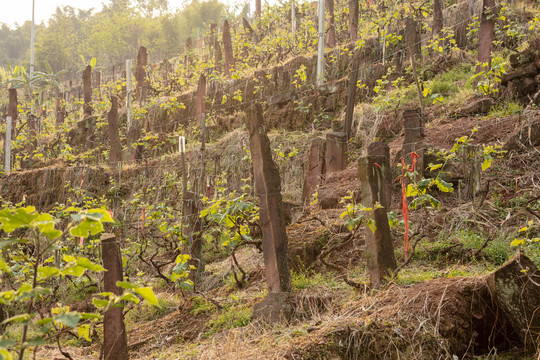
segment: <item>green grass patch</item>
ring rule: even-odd
[[[334,275],[330,272],[308,274],[304,273],[300,273],[292,272],[292,283],[293,289],[297,291],[300,290],[314,288],[319,287],[323,288],[338,289],[346,288],[347,286],[343,282],[336,279]]]
[[[240,305],[238,306],[232,306],[222,310],[220,314],[216,318],[209,322],[210,329],[205,335],[209,337],[219,332],[230,329],[234,328],[243,327],[249,324],[252,314],[252,309],[251,305]]]
[[[502,103],[495,105],[491,108],[487,116],[490,117],[503,117],[520,113],[523,109],[523,105],[519,104],[518,102],[512,101],[506,101]]]

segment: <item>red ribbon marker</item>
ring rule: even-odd
[[[413,162],[410,170],[406,169],[404,158],[401,158],[402,169],[402,173],[401,177],[402,181],[402,203],[404,223],[405,228],[404,239],[404,243],[405,257],[407,258],[409,250],[409,215],[407,198],[406,193],[405,172],[413,172],[415,168],[416,160],[420,156],[412,151],[411,156]]]

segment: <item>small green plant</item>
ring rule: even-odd
[[[26,349],[41,346],[50,340],[63,335],[71,328],[77,330],[79,338],[89,340],[90,331],[102,317],[102,314],[112,307],[121,306],[126,302],[139,303],[138,295],[143,297],[148,303],[158,306],[158,302],[151,288],[124,282],[116,282],[119,287],[129,290],[120,296],[109,293],[96,294],[92,301],[99,311],[94,313],[71,312],[69,307],[60,305],[50,308],[51,317],[43,317],[37,320],[35,310],[37,305],[45,298],[53,294],[52,285],[66,279],[81,279],[88,272],[99,273],[105,270],[102,266],[83,256],[66,255],[59,257],[62,248],[58,246],[58,240],[65,233],[55,228],[57,221],[48,213],[38,213],[34,207],[25,207],[5,208],[0,211],[0,221],[2,230],[8,235],[0,244],[4,258],[0,262],[0,270],[4,278],[10,278],[12,289],[0,292],[0,305],[10,310],[11,316],[3,322],[7,329],[0,338],[0,359],[12,359],[11,352],[16,352],[22,360]],[[104,230],[103,224],[113,222],[109,212],[103,209],[95,209],[83,210],[75,208],[68,208],[63,211],[69,213],[72,221],[67,234],[77,239],[96,235]],[[10,329],[22,327],[22,335]],[[25,235],[12,236],[16,232]]]

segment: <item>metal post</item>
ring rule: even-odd
[[[325,24],[325,0],[318,0],[318,14],[319,18],[318,31],[319,31],[318,36],[318,47],[317,70],[317,74],[316,85],[319,86],[324,83],[324,46]]]
[[[12,119],[9,115],[6,120],[6,124],[5,145],[5,162],[4,171],[8,176],[11,172],[11,145],[12,123]]]
[[[127,59],[126,62],[126,80],[127,94],[126,98],[127,116],[127,123],[128,131],[131,126],[131,104],[132,100],[131,79],[131,59]]]

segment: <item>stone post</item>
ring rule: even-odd
[[[433,9],[432,36],[434,37],[440,35],[441,32],[443,28],[443,14],[444,0],[434,0],[433,3]]]
[[[253,162],[255,190],[260,200],[260,225],[262,230],[264,259],[266,271],[266,277],[269,293],[289,292],[291,287],[291,281],[288,252],[288,241],[285,229],[285,216],[282,201],[279,170],[273,160],[269,141],[264,124],[261,104],[255,104],[247,109],[248,129],[250,136],[250,148]]]
[[[138,52],[137,59],[137,63],[135,73],[136,83],[137,81],[136,88],[136,97],[139,101],[140,106],[146,99],[146,72],[145,67],[148,63],[148,55],[147,50],[144,46],[140,46]]]
[[[255,18],[259,18],[261,16],[262,12],[262,1],[260,0],[255,0]]]
[[[374,210],[373,214],[373,218],[376,228],[375,233],[366,228],[366,247],[365,254],[370,275],[370,280],[373,287],[378,288],[385,282],[385,278],[397,267],[388,221],[387,212],[389,208],[390,200],[388,196],[388,180],[387,176],[389,169],[389,156],[380,154],[389,154],[388,145],[381,142],[373,142],[368,148],[368,156],[359,159],[358,168],[358,174],[362,184],[362,204],[367,207],[372,207],[378,202],[382,207]]]
[[[336,43],[335,17],[334,10],[334,0],[326,0],[326,4],[329,15],[328,20],[328,26],[326,40],[326,45],[331,48],[335,47]]]
[[[404,110],[403,115],[404,131],[405,135],[402,150],[402,156],[404,159],[407,166],[412,166],[412,160],[411,155],[414,151],[419,156],[416,160],[416,164],[415,169],[418,173],[416,179],[421,180],[424,174],[424,139],[424,125],[420,109],[416,108],[417,109],[410,109]]]
[[[539,284],[540,272],[529,258],[522,254],[518,253],[501,267],[486,278],[489,291],[494,301],[515,330],[515,334],[520,338],[524,345],[525,349],[532,350],[537,350],[540,333],[540,313],[538,310],[540,307],[540,286]]]
[[[358,57],[354,57],[352,61],[352,67],[350,75],[348,93],[346,109],[345,120],[345,124],[344,128],[346,135],[346,141],[350,140],[352,132],[352,125],[353,121],[354,109],[356,102],[356,93],[358,77],[359,67],[359,62],[360,62]]]
[[[311,197],[315,192],[325,172],[325,142],[321,139],[317,138],[312,141],[308,154],[306,167],[305,178],[303,186],[302,199],[303,204],[309,203]]]
[[[326,135],[326,157],[325,161],[326,173],[330,173],[340,171],[346,169],[347,165],[347,140],[345,132],[331,132]]]
[[[113,95],[111,98],[111,109],[108,115],[108,130],[110,145],[109,163],[111,167],[118,167],[118,162],[122,162],[122,151],[119,136],[118,111],[118,101],[117,97]]]
[[[482,189],[481,182],[481,161],[482,145],[466,145],[464,149],[465,167],[466,173],[468,169],[467,182],[467,197],[474,202],[476,196],[480,193]]]
[[[359,11],[359,0],[349,0],[349,30],[350,34],[349,37],[351,42],[356,42],[357,38],[358,29]]]
[[[225,63],[225,67],[224,72],[226,76],[230,77],[235,64],[232,45],[230,29],[229,22],[225,19],[223,26],[223,41],[224,47]]]
[[[123,317],[123,308],[113,308],[104,313],[104,334],[103,355],[105,360],[128,360],[127,337]],[[116,295],[121,295],[123,291],[116,284],[117,281],[123,281],[123,274],[121,253],[114,234],[106,233],[101,236],[103,266],[106,270],[104,273],[104,291],[113,293]]]
[[[193,281],[195,289],[200,268],[201,268],[202,245],[202,241],[200,236],[201,226],[198,209],[197,198],[195,193],[190,191],[184,191],[183,196],[183,215],[185,222],[184,232],[188,239],[188,244],[185,244],[184,249],[184,253],[190,255],[191,258],[188,263],[196,268],[191,270],[190,268],[189,279]]]
[[[483,0],[483,6],[479,34],[478,57],[478,63],[481,63],[477,67],[476,71],[477,73],[490,68],[491,64],[491,53],[492,43],[495,25],[495,0]],[[487,62],[487,68],[485,68],[481,65]]]
[[[83,89],[84,103],[83,110],[85,118],[92,115],[92,91],[91,80],[92,68],[89,64],[83,72]]]
[[[95,83],[95,87],[98,91],[98,100],[101,101],[101,72],[99,71],[97,71],[94,73],[95,77],[94,81]]]

